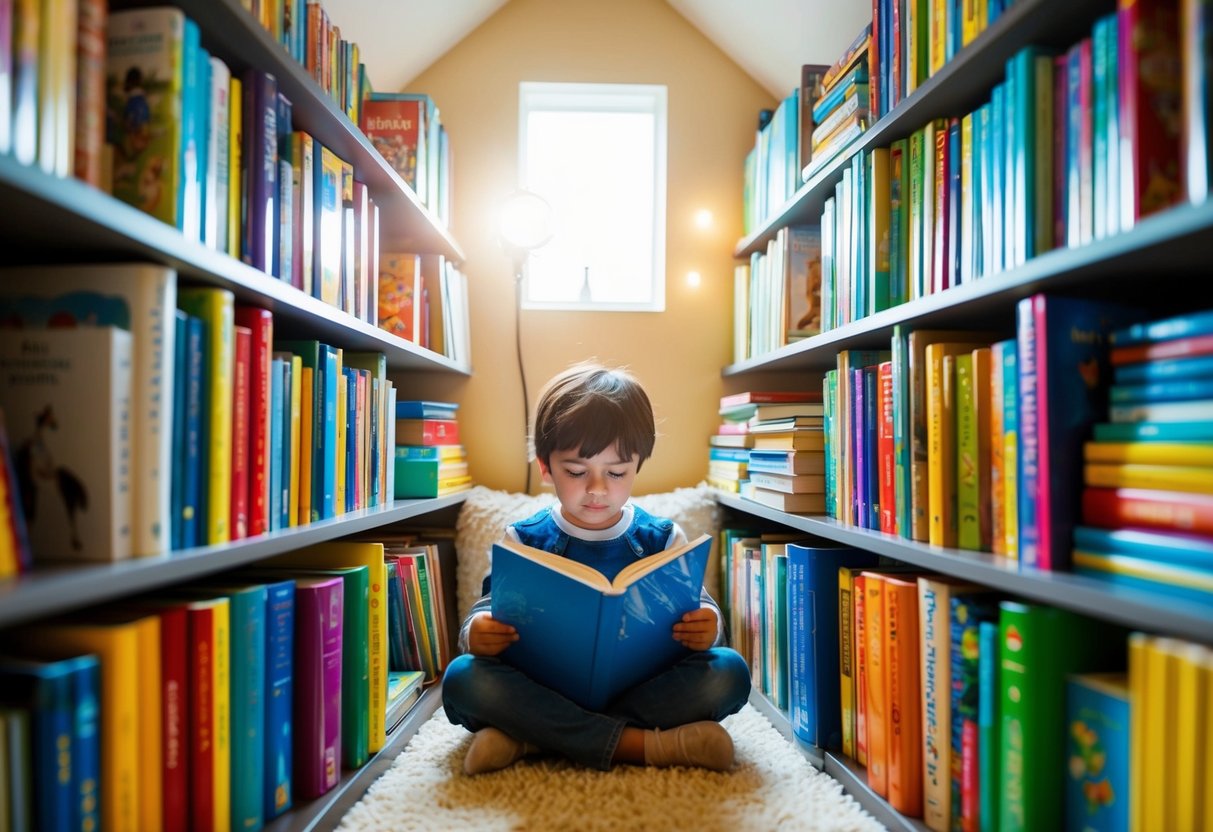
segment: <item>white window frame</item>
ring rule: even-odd
[[[654,116],[653,155],[653,235],[651,299],[647,302],[567,301],[539,301],[531,299],[525,268],[521,296],[522,308],[530,310],[620,311],[627,312],[646,311],[659,312],[665,310],[665,285],[667,157],[667,87],[663,85],[575,83],[521,82],[519,94],[519,171],[521,188],[529,189],[528,162],[528,116],[531,111],[613,112],[646,113]]]

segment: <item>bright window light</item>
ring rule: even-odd
[[[543,197],[551,204],[554,223],[552,240],[529,255],[524,283],[523,308],[658,311],[664,310],[666,143],[666,87],[651,85],[525,83],[520,88],[520,166],[522,187]]]

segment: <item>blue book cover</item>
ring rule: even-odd
[[[206,527],[203,483],[206,476],[206,459],[203,454],[205,425],[203,415],[206,411],[205,357],[206,323],[198,317],[187,316],[185,339],[184,439],[178,464],[182,469],[181,514],[181,548],[189,548],[201,545],[203,532]]]
[[[961,178],[962,174],[961,125],[960,118],[951,118],[948,129],[947,186],[949,190],[947,226],[947,249],[944,273],[944,289],[960,284],[961,233]]]
[[[997,600],[988,592],[956,594],[951,597],[949,617],[950,631],[951,752],[949,776],[951,780],[951,816],[954,824],[958,824],[965,813],[964,794],[965,773],[964,760],[966,748],[974,749],[970,754],[980,754],[980,733],[981,657],[980,628],[983,623],[997,623]],[[979,771],[980,760],[971,758],[974,770]],[[977,806],[970,806],[969,811],[979,810]]]
[[[1090,552],[1129,555],[1160,563],[1184,566],[1213,573],[1213,539],[1203,535],[1174,532],[1159,532],[1131,529],[1109,529],[1086,526],[1076,526],[1074,530],[1074,548]]]
[[[314,488],[313,505],[320,508],[319,520],[333,518],[337,512],[336,499],[337,421],[338,385],[341,380],[338,365],[337,349],[322,343],[320,355],[322,370],[320,374],[323,399],[323,416],[319,430],[313,427],[314,432],[320,435],[321,443],[320,448],[321,468],[317,470],[317,456],[313,454],[313,478]]]
[[[991,92],[990,113],[990,144],[989,149],[991,177],[990,183],[992,198],[990,204],[990,221],[988,225],[992,235],[989,248],[991,259],[982,273],[988,275],[1002,271],[1005,267],[1005,248],[1007,232],[1004,220],[1004,207],[1007,202],[1006,188],[1008,183],[1006,172],[1007,155],[1004,131],[1006,109],[1005,102],[1005,84],[1001,83],[994,86]]]
[[[1064,570],[1068,567],[1073,524],[1078,515],[1082,481],[1082,459],[1077,450],[1090,436],[1092,423],[1106,416],[1109,369],[1106,341],[1108,333],[1140,316],[1136,309],[1108,302],[1038,294],[1019,301],[1017,312],[1017,351],[1021,412],[1019,416],[1019,550],[1021,563],[1048,569]]]
[[[1174,422],[1096,423],[1093,429],[1093,437],[1094,441],[1115,442],[1183,442],[1187,441],[1208,442],[1213,441],[1213,421],[1201,421],[1197,422]]]
[[[880,526],[878,446],[879,400],[879,372],[877,367],[866,367],[864,371],[863,381],[864,391],[864,431],[863,438],[865,458],[867,503],[868,510],[866,517],[860,516],[861,524],[868,528],[879,530]]]
[[[1096,674],[1070,675],[1066,690],[1066,729],[1067,747],[1065,799],[1066,828],[1086,832],[1129,832],[1129,811],[1130,697],[1126,675],[1122,673]]]
[[[372,506],[379,505],[382,501],[380,482],[383,461],[380,452],[380,415],[383,411],[380,404],[385,393],[384,384],[379,377],[369,376],[368,383],[371,387],[371,400],[375,407],[372,413],[368,414],[369,418],[369,439],[370,443],[369,456],[370,469],[369,474],[370,492],[368,496],[368,505]]]
[[[699,608],[703,578],[711,548],[711,536],[703,535],[689,543],[633,562],[610,580],[594,569],[560,556],[507,541],[494,544],[491,577],[493,617],[517,627],[520,638],[499,656],[540,683],[558,691],[585,708],[599,712],[620,693],[646,680],[687,656],[689,651],[671,637],[673,625],[687,612]]]
[[[310,521],[314,522],[322,518],[320,498],[322,491],[326,460],[323,453],[326,433],[324,429],[326,394],[324,375],[326,359],[321,359],[329,348],[315,340],[285,340],[274,343],[276,350],[301,356],[302,367],[313,370],[313,394],[311,402],[301,400],[301,408],[311,408],[312,495]]]
[[[100,829],[101,736],[100,681],[101,667],[97,654],[86,654],[65,660],[69,666],[73,693],[73,731],[71,751],[72,767],[72,791],[77,797],[77,809],[73,829]]]
[[[199,83],[201,79],[198,65],[201,60],[200,32],[196,23],[188,17],[184,19],[181,88],[181,157],[179,161],[180,187],[177,193],[177,226],[187,239],[200,240],[202,227],[201,206],[201,175],[198,165],[200,145],[205,144],[205,133],[200,129],[199,94]]]
[[[194,129],[197,134],[196,176],[197,180],[197,216],[198,240],[206,242],[205,226],[206,206],[206,183],[208,167],[212,164],[209,155],[209,139],[211,115],[211,68],[210,53],[199,45],[195,70],[196,74],[192,101],[185,106],[194,108]]]
[[[172,438],[172,448],[179,450],[185,448],[185,429],[186,413],[185,402],[187,382],[186,374],[187,356],[186,346],[188,318],[186,312],[174,310],[176,321],[174,332],[173,359],[174,367]],[[184,549],[183,538],[184,479],[186,467],[179,457],[171,467],[170,522],[170,545],[173,550]]]
[[[270,381],[271,385],[270,408],[270,488],[270,503],[269,514],[271,531],[283,528],[283,440],[282,424],[284,411],[289,413],[289,405],[285,400],[283,388],[285,362],[280,358],[274,358],[271,362]]]
[[[255,268],[269,274],[273,274],[276,205],[278,192],[277,125],[277,80],[272,74],[250,68],[243,75],[243,136],[242,165],[247,173],[247,209],[242,237],[243,259]]]
[[[1138,385],[1113,385],[1109,390],[1109,403],[1114,404],[1160,402],[1171,402],[1213,398],[1213,378],[1208,379],[1184,379],[1169,381],[1161,381]]]
[[[838,595],[838,568],[843,567],[863,567],[875,565],[879,560],[875,553],[839,546],[811,546],[790,542],[787,547],[788,645],[790,684],[789,717],[794,735],[805,743],[824,749],[840,749],[842,736],[839,673]]]
[[[1184,379],[1207,378],[1213,377],[1213,355],[1203,355],[1182,358],[1160,359],[1132,364],[1115,366],[1113,373],[1113,380],[1116,385],[1139,384],[1161,381]]]
[[[1109,333],[1109,342],[1113,348],[1142,344],[1150,344],[1182,338],[1213,334],[1213,310],[1206,310],[1153,321],[1135,323]]]
[[[0,661],[0,700],[3,704],[28,709],[32,715],[31,736],[35,828],[54,831],[73,829],[78,801],[73,791],[72,770],[72,738],[74,730],[73,684],[71,667],[68,661],[43,661],[4,657]]]
[[[992,620],[980,622],[978,630],[978,719],[979,799],[980,829],[986,832],[997,830],[999,817],[999,791],[1001,780],[999,769],[1000,757],[1000,740],[999,699],[1001,692],[999,681],[999,623],[996,615]]]
[[[396,404],[395,418],[402,418],[456,419],[459,404],[451,402],[414,400],[398,400]]]

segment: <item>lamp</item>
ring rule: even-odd
[[[522,389],[524,413],[524,431],[529,429],[529,396],[524,368],[521,344],[521,324],[522,286],[526,266],[530,253],[548,243],[554,235],[553,212],[550,203],[540,195],[525,189],[520,189],[509,196],[503,203],[500,210],[498,228],[498,241],[513,261],[515,282],[515,334],[517,366]],[[526,469],[525,492],[530,494],[532,465],[528,459]]]

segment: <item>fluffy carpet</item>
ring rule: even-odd
[[[721,773],[689,768],[656,769],[622,766],[604,774],[550,758],[529,758],[503,771],[475,777],[464,776],[460,765],[472,734],[449,723],[441,710],[426,722],[391,767],[344,817],[339,829],[345,832],[369,830],[576,830],[694,830],[698,832],[732,832],[742,830],[876,831],[884,828],[843,791],[837,782],[813,768],[756,709],[749,705],[723,722],[735,741],[736,762],[732,771]]]

